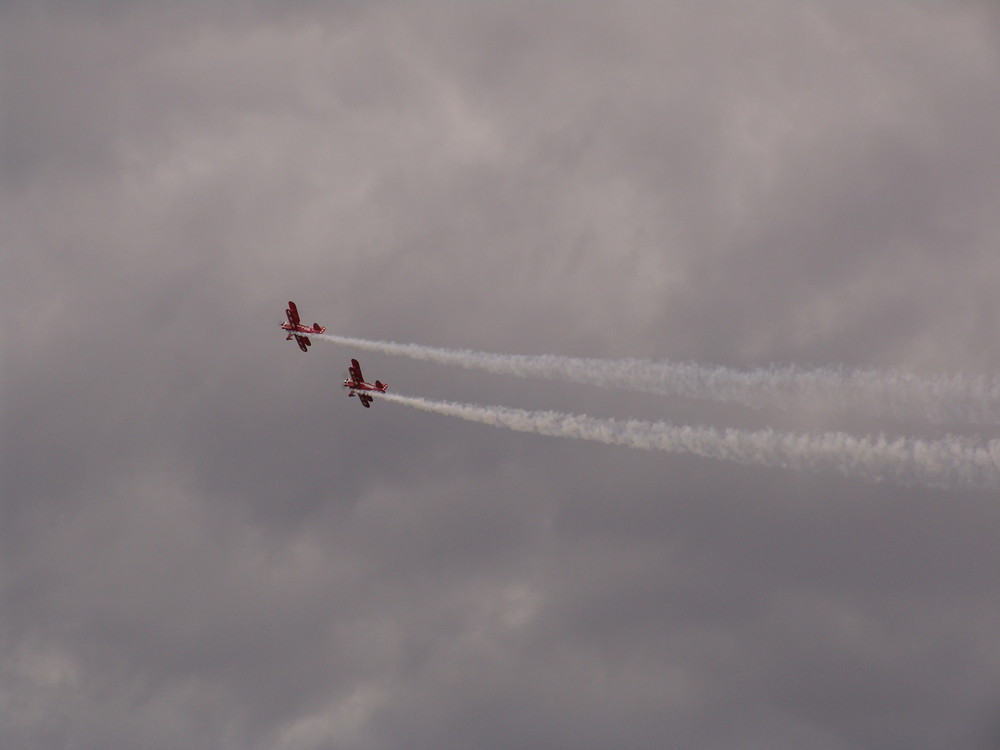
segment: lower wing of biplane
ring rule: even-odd
[[[348,396],[353,396],[357,395],[361,404],[366,408],[370,408],[370,406],[373,401],[373,397],[365,393],[355,393],[353,390]]]

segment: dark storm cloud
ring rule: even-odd
[[[181,5],[14,3],[0,9],[3,60],[4,408],[0,744],[11,747],[154,748],[205,746],[276,748],[498,746],[545,747],[992,747],[998,726],[996,494],[900,488],[503,432],[381,403],[364,412],[338,386],[351,351],[323,343],[304,356],[276,328],[286,301],[341,334],[491,351],[711,361],[740,369],[776,362],[993,374],[998,366],[997,207],[1000,24],[993,4],[821,3],[755,4],[215,4],[198,10]],[[370,354],[362,356],[366,374],[403,393],[627,418],[939,437],[943,430],[861,416],[782,413],[472,373]]]

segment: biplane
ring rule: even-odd
[[[307,352],[311,342],[306,334],[320,334],[326,332],[326,327],[314,322],[312,327],[306,326],[301,323],[300,317],[294,302],[289,301],[286,311],[287,321],[280,324],[281,329],[289,332],[285,340],[290,340],[294,337],[299,347],[303,352]]]
[[[344,380],[343,386],[350,389],[349,397],[357,396],[362,404],[366,408],[370,408],[373,398],[369,392],[378,392],[385,393],[388,385],[378,380],[373,383],[366,382],[363,377],[359,363],[357,359],[352,359],[348,378]]]

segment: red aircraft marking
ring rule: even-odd
[[[290,340],[294,337],[299,347],[303,352],[307,352],[311,342],[308,336],[300,334],[320,334],[326,332],[326,327],[315,323],[311,327],[303,325],[300,320],[299,314],[295,302],[289,301],[289,306],[286,310],[287,321],[280,324],[281,328],[289,332],[285,340]]]
[[[385,393],[388,386],[377,379],[374,384],[366,382],[363,377],[359,363],[357,359],[352,359],[349,369],[349,377],[344,381],[343,386],[350,389],[349,398],[357,395],[360,401],[365,408],[369,408],[374,398],[368,393],[363,392],[368,391]]]

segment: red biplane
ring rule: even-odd
[[[388,385],[376,380],[374,384],[366,382],[363,377],[360,366],[357,359],[352,359],[349,371],[349,377],[344,381],[343,386],[350,389],[349,398],[357,395],[360,401],[365,408],[369,408],[374,398],[369,394],[362,391],[386,392],[387,386]]]
[[[326,327],[314,322],[312,327],[306,326],[301,323],[295,302],[289,301],[286,311],[287,322],[282,322],[279,327],[289,332],[285,340],[290,340],[294,337],[299,347],[303,352],[307,352],[311,342],[308,336],[301,334],[320,334],[326,332]]]

